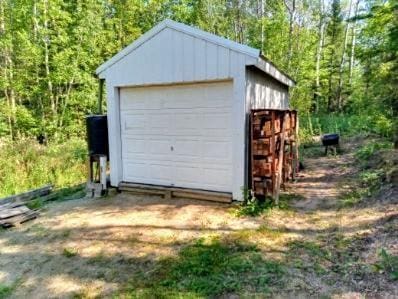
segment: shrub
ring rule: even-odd
[[[392,120],[381,114],[376,114],[365,113],[358,115],[341,114],[309,115],[300,115],[300,137],[302,142],[306,142],[309,136],[320,135],[328,133],[338,133],[342,135],[354,135],[372,133],[385,137],[392,137],[393,124]]]
[[[398,256],[390,254],[384,248],[380,250],[379,255],[380,259],[378,263],[375,264],[375,268],[379,271],[384,272],[389,275],[390,279],[394,280],[398,280]]]
[[[392,148],[392,143],[390,142],[375,141],[368,144],[362,147],[355,153],[355,157],[359,160],[368,160],[376,151],[381,149]]]
[[[85,141],[80,139],[72,139],[63,143],[51,143],[47,146],[38,144],[35,140],[29,139],[22,139],[17,141],[7,141],[0,145],[0,197],[18,193],[50,183],[59,188],[75,185],[84,181],[86,177],[86,159],[87,153]]]

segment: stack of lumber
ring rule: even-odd
[[[252,191],[256,197],[272,196],[277,203],[279,196],[279,189],[284,183],[290,180],[294,180],[297,172],[298,164],[298,123],[297,112],[293,110],[257,109],[251,111],[251,137],[250,144],[251,168],[250,175]]]
[[[42,196],[46,196],[50,193],[52,189],[52,185],[46,185],[46,186],[23,193],[0,199],[0,226],[5,228],[19,225],[25,222],[33,219],[37,217],[38,213],[37,211],[30,209],[27,205],[33,200]]]

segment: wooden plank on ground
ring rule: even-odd
[[[218,202],[227,203],[232,203],[232,194],[224,192],[218,192],[201,190],[184,188],[169,187],[153,185],[141,184],[123,182],[119,184],[119,190],[124,191],[132,192],[138,194],[160,195],[166,198],[175,197],[187,198]]]
[[[26,203],[18,201],[16,202],[11,202],[4,204],[0,204],[0,211],[2,211],[8,209],[19,207],[20,206],[22,206]]]
[[[33,219],[37,218],[38,214],[38,212],[30,210],[28,212],[9,218],[0,220],[0,226],[7,228],[10,227],[14,226],[18,226],[18,225],[26,222]]]
[[[26,192],[14,195],[0,199],[0,203],[5,204],[5,203],[14,202],[18,200],[21,201],[26,201],[42,196],[49,194],[53,188],[53,186],[49,184],[39,188],[30,190]]]
[[[31,211],[28,207],[24,206],[19,206],[19,207],[7,209],[0,211],[0,218],[1,220],[9,218],[23,214],[27,212]]]
[[[201,200],[218,202],[225,203],[231,203],[232,201],[232,195],[230,194],[218,193],[219,192],[204,191],[185,189],[187,190],[179,189],[175,189],[171,192],[173,197],[188,198]]]

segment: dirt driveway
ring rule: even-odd
[[[167,200],[159,197],[137,196],[125,192],[103,199],[82,199],[48,204],[39,218],[18,228],[0,231],[0,296],[15,298],[86,298],[115,296],[141,298],[144,290],[147,298],[167,297],[192,298],[212,297],[235,298],[239,297],[328,298],[398,298],[398,284],[388,276],[386,266],[380,262],[380,252],[383,248],[390,254],[398,256],[398,212],[394,192],[370,203],[341,207],[341,199],[351,191],[358,170],[350,148],[339,156],[306,158],[306,168],[299,181],[287,190],[291,199],[285,208],[268,210],[260,216],[237,218],[231,211],[233,206],[202,201],[179,199]],[[214,237],[223,242],[196,245],[198,240]],[[164,291],[175,291],[174,295],[166,296]]]
[[[67,297],[78,294],[84,294],[90,297],[109,294],[117,289],[128,280],[136,265],[146,261],[151,262],[165,256],[174,255],[179,247],[195,239],[213,234],[223,234],[244,229],[258,229],[260,219],[238,219],[229,212],[230,205],[183,199],[166,200],[159,197],[141,196],[123,193],[106,199],[83,199],[51,204],[38,219],[19,228],[0,232],[0,282],[5,285],[17,285],[11,297],[26,297],[33,293],[35,298],[56,297]],[[134,262],[140,259],[140,263]]]

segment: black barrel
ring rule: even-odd
[[[339,145],[339,134],[334,133],[332,134],[327,134],[323,135],[322,140],[323,147],[324,146]]]
[[[109,158],[108,132],[107,121],[107,115],[92,115],[86,117],[86,121],[87,139],[88,145],[89,155],[105,155]]]

